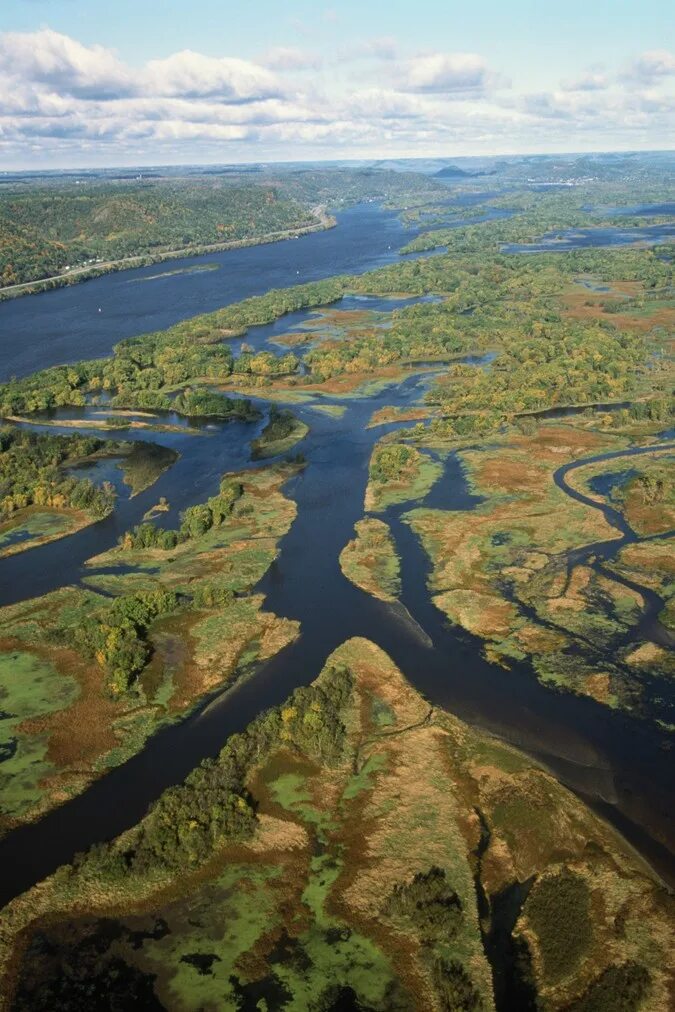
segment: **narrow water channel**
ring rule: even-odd
[[[230,734],[243,728],[261,711],[284,700],[295,687],[314,680],[331,651],[351,636],[366,636],[385,650],[417,689],[435,704],[531,753],[618,827],[666,878],[675,882],[675,781],[665,739],[655,722],[614,711],[591,700],[543,688],[525,662],[506,670],[485,661],[480,640],[449,624],[431,602],[427,586],[429,562],[398,506],[386,512],[401,558],[403,607],[384,604],[359,590],[341,575],[338,558],[362,513],[371,447],[387,428],[365,429],[372,412],[385,405],[404,407],[419,400],[429,376],[415,372],[399,384],[364,398],[336,402],[346,408],[342,418],[328,417],[306,405],[295,409],[312,430],[300,447],[308,466],[286,489],[298,504],[298,516],[281,544],[280,555],[255,590],[266,594],[266,609],[301,622],[301,637],[230,690],[216,695],[181,722],[159,731],[138,755],[32,825],[19,828],[0,842],[0,903],[4,903],[94,843],[111,838],[137,822],[164,788],[181,781],[204,757],[215,755]],[[0,306],[0,343],[6,375],[25,373],[52,363],[108,353],[117,339],[169,324],[269,288],[391,262],[408,237],[397,218],[375,208],[353,213],[353,229],[317,234],[289,243],[222,254],[220,270],[152,280],[157,265]],[[179,451],[180,459],[152,488],[134,498],[122,497],[113,516],[70,537],[0,561],[0,606],[82,580],[85,560],[107,549],[163,495],[173,508],[160,522],[176,523],[180,510],[215,493],[222,473],[250,467],[250,443],[265,421],[208,425],[201,432],[123,433],[123,438],[150,438]],[[457,458],[450,456],[425,505],[452,510],[470,510],[478,503],[468,491]],[[306,315],[250,331],[245,340],[256,347],[306,321]],[[603,545],[583,550],[601,557]],[[51,432],[66,417],[55,415]]]
[[[480,641],[447,623],[432,603],[426,586],[429,564],[414,534],[400,516],[406,507],[390,508],[385,517],[392,527],[401,560],[403,591],[401,601],[414,621],[402,619],[400,609],[370,597],[342,577],[338,557],[362,515],[368,463],[374,442],[381,436],[384,428],[365,429],[372,411],[386,404],[406,405],[418,398],[426,378],[414,373],[397,387],[365,399],[346,402],[343,418],[327,417],[305,406],[297,410],[312,430],[300,447],[309,461],[305,470],[288,484],[287,491],[298,503],[298,516],[281,544],[281,554],[255,590],[266,594],[266,609],[301,622],[301,637],[232,689],[214,697],[186,720],[158,732],[136,756],[36,823],[16,830],[0,842],[0,866],[7,870],[0,884],[0,903],[4,903],[95,842],[111,838],[138,821],[164,788],[181,780],[204,757],[216,754],[230,734],[243,728],[262,710],[283,701],[294,688],[315,679],[330,652],[350,636],[365,636],[380,645],[428,700],[536,755],[567,784],[603,806],[606,818],[616,811],[629,838],[631,824],[640,828],[633,841],[665,877],[674,879],[674,861],[666,842],[675,838],[672,770],[664,760],[663,741],[652,723],[610,710],[591,700],[544,689],[526,663],[505,670],[484,660]],[[174,503],[190,477],[190,501],[202,499],[226,469],[242,465],[243,433],[224,426],[205,436],[186,436],[181,460],[145,497],[149,501],[164,493]],[[101,548],[101,534],[91,530],[0,562],[0,580],[6,596],[20,597],[29,588],[61,585],[81,573],[81,561]],[[478,500],[468,492],[457,459],[450,455],[443,475],[429,494],[429,504],[447,509],[472,509]],[[118,527],[127,527],[131,517],[125,516],[104,527],[105,543],[112,543]],[[148,508],[140,495],[135,509]]]

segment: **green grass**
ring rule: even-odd
[[[385,767],[387,761],[386,756],[378,754],[372,754],[359,770],[348,781],[342,795],[342,801],[351,801],[361,793],[372,788],[373,784],[373,775]]]
[[[278,868],[263,865],[253,866],[232,864],[221,870],[207,883],[192,890],[189,896],[160,908],[152,917],[132,917],[116,922],[122,930],[120,939],[105,953],[103,959],[120,955],[143,972],[156,975],[155,989],[165,1007],[183,1011],[211,1008],[236,1008],[236,981],[241,975],[236,962],[254,946],[258,939],[279,922],[270,885],[278,875]],[[145,937],[140,947],[134,940],[134,932],[151,932],[158,923],[165,923],[168,929],[161,937]],[[208,972],[200,972],[197,956],[213,956]]]
[[[371,461],[371,474],[366,499],[366,508],[379,512],[394,504],[424,499],[443,472],[443,465],[436,459],[411,447],[407,448],[414,451],[413,462],[397,475],[388,476],[386,480],[375,480],[372,474],[373,462],[377,458],[378,448],[376,446]],[[383,444],[388,447],[394,444]]]
[[[53,713],[69,706],[79,696],[79,686],[74,679],[61,675],[52,664],[27,651],[18,650],[0,654],[0,753],[6,757],[0,766],[0,795],[3,813],[8,816],[16,817],[41,801],[43,794],[39,781],[54,772],[54,767],[46,758],[47,745],[46,736],[42,734],[27,734],[19,729],[24,720]]]
[[[395,725],[396,721],[395,713],[389,705],[378,697],[373,697],[371,703],[371,717],[375,725],[379,728],[387,728]]]
[[[330,417],[341,418],[345,413],[347,409],[345,405],[326,404],[322,404],[313,404],[312,409]]]
[[[309,770],[301,764],[296,764],[291,760],[273,761],[270,770],[282,770],[275,777],[267,782],[271,798],[278,804],[308,825],[322,841],[326,840],[328,834],[338,826],[335,820],[314,801],[308,783]]]
[[[312,857],[308,881],[301,898],[313,917],[311,927],[299,937],[302,947],[311,964],[309,971],[299,973],[294,966],[287,964],[280,966],[277,971],[279,977],[293,994],[293,1008],[307,1010],[320,1007],[319,1002],[327,987],[351,986],[366,1007],[382,1008],[387,997],[388,988],[396,982],[392,964],[375,943],[327,912],[326,907],[331,891],[343,869],[342,861],[332,853]]]
[[[67,534],[72,526],[72,519],[69,515],[52,511],[46,510],[34,513],[28,517],[15,523],[10,522],[0,528],[0,553],[18,543],[27,549],[35,539],[53,539]],[[19,543],[17,539],[18,535],[21,539]]]

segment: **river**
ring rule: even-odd
[[[383,405],[405,406],[418,401],[432,372],[414,371],[401,382],[362,399],[339,401],[346,409],[342,418],[330,417],[304,405],[295,409],[311,429],[301,446],[309,466],[287,486],[298,507],[298,517],[281,543],[280,555],[256,589],[266,595],[266,609],[301,622],[301,637],[231,690],[213,697],[186,719],[157,733],[138,755],[32,825],[20,828],[0,842],[0,903],[10,899],[95,842],[108,839],[135,823],[164,788],[181,780],[203,757],[215,754],[231,732],[242,729],[258,712],[285,699],[294,687],[313,681],[331,651],[350,636],[364,636],[379,644],[430,701],[528,751],[616,824],[665,877],[675,881],[675,860],[669,846],[675,838],[675,786],[662,735],[653,722],[612,710],[592,700],[547,690],[526,663],[507,670],[485,661],[480,641],[447,623],[432,603],[426,586],[429,564],[414,534],[400,518],[404,506],[386,511],[402,561],[402,605],[383,604],[353,586],[340,572],[338,557],[362,515],[368,463],[374,442],[392,426],[365,429],[372,412]],[[0,603],[7,603],[82,579],[84,560],[107,548],[163,494],[172,505],[171,522],[182,508],[215,492],[222,472],[251,466],[249,444],[263,422],[253,424],[209,425],[198,435],[170,432],[151,436],[181,452],[180,460],[148,491],[132,499],[122,498],[114,516],[70,537],[0,561]],[[127,329],[113,338],[161,325],[224,302],[195,306],[193,291],[187,312],[175,290],[202,282],[199,274],[133,284],[127,273],[0,306],[0,321],[7,309],[13,318],[51,319],[52,333],[60,334],[61,360],[108,352],[113,332],[96,315],[88,346],[78,346],[76,336],[68,337],[68,320],[77,299],[90,309],[128,282],[126,303],[118,308]],[[358,242],[354,256],[339,229],[272,247],[232,251],[222,257],[260,256],[258,274],[245,280],[243,290],[228,289],[232,299],[290,281],[304,243],[333,241],[326,263],[314,263],[315,278],[356,266],[364,270],[390,259],[396,246],[409,238],[391,215],[366,208],[348,213]],[[472,510],[478,501],[468,490],[457,458],[451,455],[426,504],[450,510]],[[278,335],[279,323],[259,328],[247,337],[257,348]],[[264,265],[270,255],[289,263],[266,276]],[[43,333],[29,353],[43,365],[39,349],[49,343]],[[16,372],[28,352],[18,347],[10,367]],[[303,323],[309,313],[283,320],[283,330]],[[209,284],[229,271],[208,272]],[[369,234],[374,238],[370,260],[366,254]]]
[[[397,260],[399,250],[411,237],[395,211],[386,211],[374,204],[363,204],[338,214],[338,227],[290,240],[174,260],[115,273],[67,287],[0,303],[0,381],[28,374],[48,366],[108,355],[114,344],[124,338],[166,328],[183,320],[268,291],[344,273],[358,274]]]

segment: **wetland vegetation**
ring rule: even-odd
[[[664,768],[675,731],[673,562],[672,247],[543,249],[524,256],[506,250],[572,228],[647,227],[657,215],[621,219],[620,206],[638,203],[636,190],[616,182],[548,193],[516,188],[476,202],[470,226],[418,180],[419,207],[406,220],[439,227],[410,241],[410,256],[375,270],[274,290],[159,331],[123,339],[104,357],[50,368],[0,386],[0,554],[32,549],[1,565],[44,558],[61,564],[42,597],[21,574],[0,613],[2,847],[44,845],[50,814],[67,819],[111,773],[131,769],[134,817],[109,819],[108,840],[82,832],[83,849],[0,911],[1,1000],[7,1009],[162,1008],[424,1009],[667,1012],[673,991],[668,959],[675,930],[672,896],[644,858],[657,853],[664,876],[672,878],[672,785]],[[143,794],[143,760],[160,767],[177,740],[196,758],[192,771]],[[639,854],[585,802],[589,799],[619,825],[635,823]],[[327,182],[318,177],[292,183],[317,196]],[[118,464],[122,484],[110,485],[105,462]],[[527,746],[543,763],[496,737]],[[668,196],[655,186],[639,202]]]
[[[388,1009],[493,1009],[493,974],[483,948],[505,889],[527,881],[526,898],[515,910],[513,932],[520,948],[519,965],[539,1008],[594,1007],[600,992],[608,1008],[636,1009],[645,994],[655,1009],[668,1007],[667,960],[673,940],[672,900],[620,838],[531,760],[427,704],[376,645],[357,638],[333,652],[318,680],[259,717],[177,787],[164,794],[137,827],[59,871],[41,886],[12,902],[3,913],[2,949],[10,971],[4,985],[15,1009],[80,1008],[86,996],[99,995],[126,1007],[191,1009],[263,1000],[266,1007],[331,1008],[349,993],[360,1006]]]
[[[395,601],[400,593],[400,566],[395,544],[387,524],[381,520],[371,517],[366,517],[355,525],[356,537],[347,544],[340,555],[340,565],[345,576],[362,589],[385,601]]]
[[[267,469],[222,479],[219,494],[184,511],[178,532],[145,523],[123,535],[119,547],[89,561],[83,587],[66,587],[44,597],[20,603],[0,611],[0,662],[3,711],[2,829],[8,829],[85,789],[91,779],[129,758],[161,726],[189,712],[203,697],[241,677],[255,660],[269,657],[297,635],[297,624],[262,611],[263,596],[250,592],[276,557],[278,541],[291,524],[296,511],[281,489],[298,465],[274,465]]]

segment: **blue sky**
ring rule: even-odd
[[[3,0],[0,12],[0,168],[31,166],[400,156],[490,154],[545,151],[664,148],[673,146],[675,65],[672,6],[660,0],[617,0],[605,5],[569,0],[563,3],[485,2],[346,0],[332,7],[298,0],[228,4],[211,0],[114,0]]]

